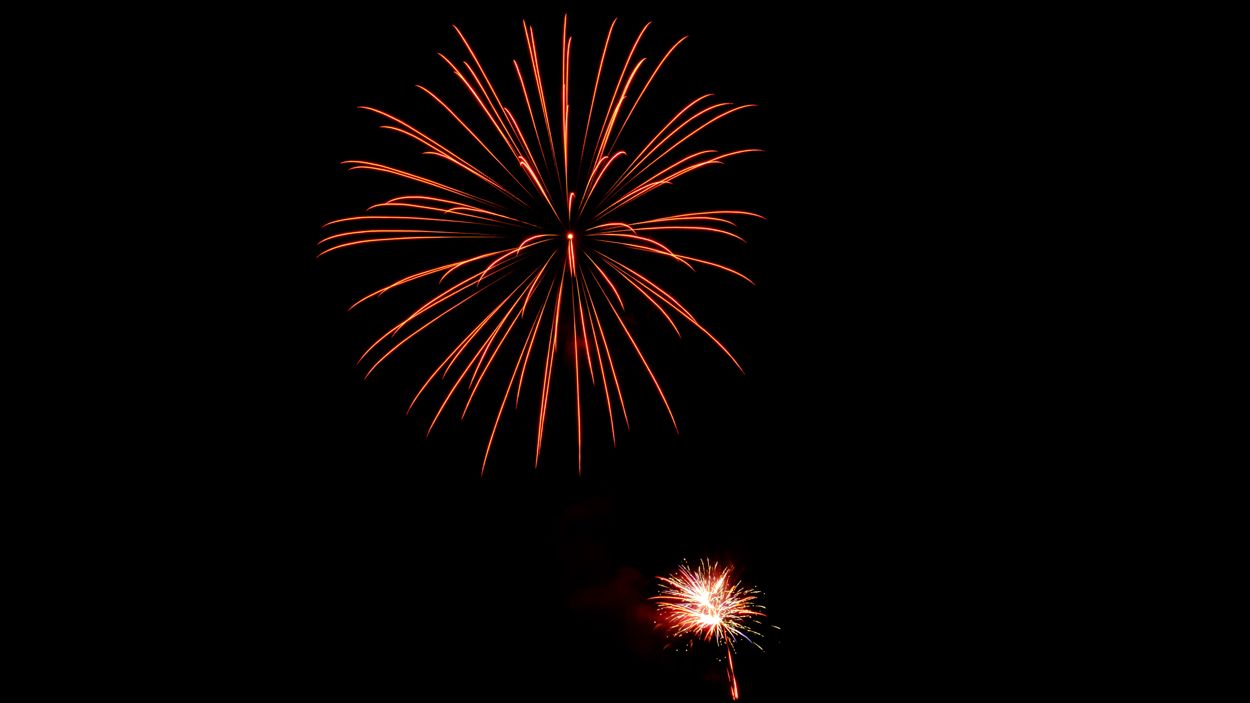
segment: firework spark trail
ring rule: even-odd
[[[670,636],[676,639],[692,639],[706,641],[725,648],[727,659],[727,672],[731,697],[734,701],[740,697],[733,660],[734,644],[742,639],[761,649],[760,644],[751,638],[761,636],[755,629],[763,616],[762,607],[755,602],[760,593],[734,579],[732,566],[721,567],[717,563],[704,560],[694,569],[683,563],[673,575],[659,577],[660,593],[652,598],[665,618],[664,624]]]
[[[417,86],[464,132],[468,151],[482,150],[481,160],[380,109],[363,107],[386,122],[380,127],[417,142],[428,154],[451,168],[452,179],[434,178],[372,161],[346,161],[350,169],[382,173],[417,184],[430,192],[395,197],[368,207],[367,214],[331,221],[326,227],[347,228],[324,237],[321,254],[367,245],[444,241],[464,241],[470,255],[410,274],[360,298],[351,308],[434,276],[440,289],[367,348],[359,362],[370,361],[366,377],[439,319],[485,292],[500,296],[450,351],[413,397],[408,410],[437,379],[451,382],[429,427],[430,431],[458,391],[464,393],[463,420],[500,354],[509,358],[512,369],[494,417],[482,462],[483,474],[509,395],[517,407],[533,360],[540,380],[534,461],[538,463],[551,402],[557,350],[571,340],[578,465],[582,469],[582,388],[601,384],[612,442],[616,444],[617,414],[629,428],[619,348],[627,340],[677,429],[676,417],[658,377],[624,314],[627,295],[659,313],[679,336],[686,323],[705,336],[741,370],[735,357],[672,293],[638,269],[652,257],[692,271],[703,266],[751,281],[732,267],[679,250],[705,235],[744,239],[734,231],[738,219],[761,217],[751,212],[730,209],[650,214],[637,219],[624,216],[640,199],[690,174],[758,149],[678,151],[713,124],[747,107],[700,97],[682,107],[636,151],[628,152],[625,129],[662,68],[685,38],[671,45],[648,74],[640,48],[650,22],[637,33],[615,78],[607,67],[616,20],[607,29],[584,119],[571,128],[572,41],[566,16],[562,25],[558,91],[545,88],[534,26],[522,22],[527,61],[511,61],[524,108],[519,114],[508,107],[465,34],[453,27],[469,58],[459,62],[438,53],[472,103],[467,113],[425,86]]]

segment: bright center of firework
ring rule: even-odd
[[[729,568],[721,569],[718,565],[704,562],[695,570],[683,565],[675,575],[660,578],[663,589],[657,600],[670,617],[669,625],[674,635],[692,635],[705,639],[730,642],[739,638],[749,639],[748,634],[754,634],[751,625],[760,614],[751,606],[756,596],[754,591],[728,579]]]
[[[574,237],[574,236],[573,232],[569,231],[568,233],[567,231],[566,238],[571,241]]]

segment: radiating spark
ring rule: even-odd
[[[734,646],[738,641],[746,641],[761,649],[761,645],[756,641],[760,636],[756,630],[763,615],[762,607],[756,603],[759,592],[733,579],[732,565],[723,567],[714,562],[703,561],[694,569],[683,563],[673,575],[659,577],[660,593],[653,597],[663,618],[662,623],[672,638],[706,641],[725,648],[727,659],[727,672],[731,696],[734,701],[740,697],[733,661]]]
[[[366,208],[369,214],[335,219],[321,242],[321,254],[367,245],[438,241],[463,243],[465,254],[396,280],[359,299],[352,308],[424,279],[436,280],[440,289],[369,346],[361,358],[370,376],[384,360],[395,358],[420,332],[472,300],[491,301],[417,391],[408,409],[439,380],[448,383],[429,428],[430,432],[454,397],[462,394],[461,418],[466,417],[498,360],[508,378],[487,439],[481,468],[484,473],[509,395],[518,407],[527,376],[538,375],[535,462],[537,466],[549,413],[559,350],[570,344],[579,474],[582,460],[582,388],[601,385],[610,436],[616,445],[617,414],[630,427],[618,350],[628,341],[676,428],[676,416],[624,310],[629,299],[659,313],[680,337],[683,324],[700,332],[741,371],[741,365],[674,295],[641,270],[648,262],[665,260],[691,271],[704,266],[751,282],[733,267],[682,251],[703,236],[725,236],[744,241],[734,229],[737,219],[761,216],[735,209],[628,215],[648,195],[692,173],[755,150],[681,152],[683,146],[716,122],[747,107],[700,97],[680,108],[654,135],[633,137],[625,130],[661,69],[685,38],[671,45],[642,81],[638,76],[648,61],[639,54],[649,23],[638,32],[616,74],[608,66],[615,19],[606,32],[592,88],[584,92],[572,83],[572,40],[566,16],[562,25],[558,89],[546,89],[534,26],[522,22],[526,61],[511,61],[524,108],[518,113],[507,104],[466,35],[454,28],[469,58],[460,62],[438,54],[467,95],[467,112],[425,86],[418,86],[470,139],[464,152],[382,109],[363,107],[387,122],[380,127],[414,141],[452,173],[434,178],[372,161],[345,161],[351,169],[383,173],[417,184],[427,192],[390,198]],[[590,95],[583,128],[579,117],[571,131],[572,95]],[[703,626],[729,634],[732,620],[710,615]]]

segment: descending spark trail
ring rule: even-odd
[[[398,117],[376,108],[363,107],[384,120],[383,128],[417,142],[428,155],[451,165],[452,183],[371,161],[347,161],[349,169],[382,173],[415,183],[422,190],[372,205],[365,214],[327,223],[336,232],[321,239],[322,254],[360,246],[452,240],[464,243],[471,255],[414,272],[359,299],[352,308],[424,278],[435,280],[441,289],[371,344],[359,360],[369,362],[366,378],[419,334],[451,312],[481,295],[486,312],[458,341],[413,397],[409,411],[437,380],[448,384],[427,434],[457,396],[463,396],[462,420],[502,353],[512,368],[493,422],[482,462],[483,474],[509,397],[517,407],[526,378],[536,369],[537,421],[534,458],[537,466],[551,404],[557,353],[571,340],[578,465],[581,471],[583,387],[600,386],[614,445],[618,419],[630,427],[620,370],[631,350],[647,374],[676,430],[676,417],[659,380],[623,312],[628,298],[657,313],[680,335],[680,325],[688,325],[707,338],[741,370],[735,357],[671,292],[640,270],[649,258],[687,269],[708,268],[751,281],[726,265],[677,250],[697,236],[723,236],[743,241],[734,230],[737,220],[761,216],[742,210],[706,210],[627,217],[642,198],[690,174],[757,149],[720,151],[682,147],[713,124],[751,105],[711,102],[708,94],[687,103],[633,153],[616,147],[661,67],[685,38],[672,45],[648,75],[642,70],[647,59],[635,58],[649,24],[638,33],[615,80],[605,70],[615,22],[608,27],[583,125],[571,124],[570,81],[572,43],[566,15],[562,29],[558,90],[548,91],[540,66],[535,29],[522,22],[527,61],[511,62],[524,106],[519,112],[507,106],[467,38],[454,28],[469,58],[458,63],[439,53],[474,105],[467,114],[424,86],[417,86],[458,125],[475,155],[458,151]]]
[[[665,625],[670,636],[677,639],[689,638],[711,642],[724,647],[727,655],[727,671],[731,696],[734,701],[740,697],[734,666],[733,655],[735,641],[744,640],[762,649],[750,636],[760,637],[754,629],[762,615],[762,607],[755,603],[759,593],[734,580],[731,566],[721,567],[717,563],[704,561],[693,569],[684,564],[671,576],[659,577],[661,593],[653,597],[661,613],[666,616]]]

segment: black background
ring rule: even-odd
[[[452,24],[461,26],[493,76],[524,54],[520,19],[534,23],[550,77],[563,9],[438,6],[396,12],[362,7],[281,21],[229,18],[218,42],[197,46],[190,87],[196,153],[197,217],[180,217],[202,320],[182,327],[197,355],[176,384],[178,425],[191,431],[180,452],[208,464],[185,485],[186,501],[211,504],[196,530],[194,553],[212,556],[194,572],[196,617],[174,617],[171,630],[201,638],[207,684],[260,677],[273,692],[452,700],[723,700],[726,688],[712,651],[668,652],[647,618],[655,578],[686,558],[730,560],[767,595],[766,653],[742,649],[737,668],[745,700],[805,700],[851,690],[861,697],[995,689],[1016,658],[997,647],[1024,615],[1001,594],[1026,576],[1002,566],[1029,548],[991,525],[1028,503],[1026,482],[998,472],[1015,419],[999,398],[1019,381],[996,361],[1004,342],[989,330],[1012,311],[990,304],[968,274],[981,271],[987,240],[977,233],[987,208],[963,215],[965,176],[986,167],[961,147],[969,126],[991,119],[965,103],[993,86],[968,87],[960,44],[928,33],[925,17],[833,14],[821,21],[778,6],[741,13],[632,5],[619,11],[573,10],[574,66],[585,90],[609,20],[617,16],[616,48],[652,19],[644,54],[653,58],[687,34],[648,98],[657,120],[702,92],[761,105],[712,129],[703,144],[766,150],[689,179],[680,196],[699,206],[749,209],[768,217],[743,227],[748,244],[717,249],[759,285],[705,272],[677,284],[693,310],[743,361],[743,376],[707,342],[645,323],[646,339],[682,430],[675,435],[640,369],[627,382],[634,428],[613,449],[600,417],[587,423],[583,471],[578,476],[568,407],[556,406],[539,466],[532,463],[533,406],[504,417],[504,435],[482,477],[478,472],[491,412],[449,418],[424,437],[433,406],[403,411],[432,365],[417,352],[366,381],[355,360],[399,307],[346,311],[354,299],[424,262],[420,251],[316,257],[322,224],[408,190],[384,175],[347,173],[343,159],[421,164],[414,143],[376,130],[379,119],[355,108],[373,104],[439,135],[454,129],[413,84],[456,96],[455,80],[435,54],[462,55]],[[453,328],[420,342],[446,350]]]

